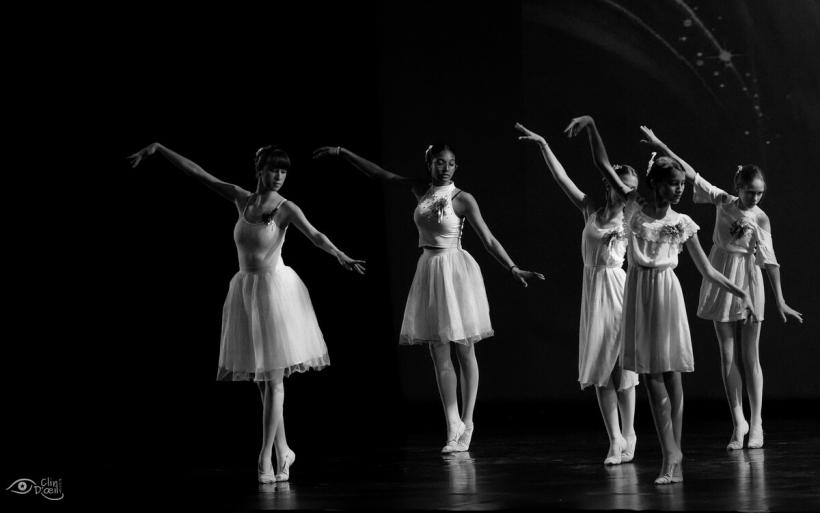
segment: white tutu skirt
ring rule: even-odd
[[[489,314],[489,307],[480,267],[468,252],[460,248],[434,249],[426,248],[418,261],[414,278],[408,296],[400,333],[400,345],[453,342],[468,345],[493,335]]]
[[[621,330],[622,350],[622,363],[624,368],[638,373],[687,372],[694,372],[694,361],[687,315],[681,288],[673,269],[669,267],[661,268],[646,268],[630,265],[627,274]]]
[[[621,350],[619,335],[622,314],[625,273],[620,267],[594,267],[586,266],[584,269],[579,334],[578,380],[582,390],[592,385],[603,387],[613,385],[620,391],[638,385],[638,374],[622,368],[619,361]],[[613,374],[617,381],[613,383]]]
[[[217,379],[236,381],[244,380],[263,381],[270,380],[280,374],[286,377],[293,373],[322,368],[330,364],[328,352],[313,309],[307,289],[302,281],[290,267],[281,265],[273,269],[252,272],[240,271],[232,278],[223,308],[221,341]]]
[[[755,255],[748,254],[728,252],[714,245],[710,252],[709,259],[712,266],[740,288],[748,292],[754,306],[755,314],[760,322],[764,320],[765,296],[761,268],[755,264]],[[703,279],[700,291],[697,315],[701,318],[722,322],[732,322],[746,319],[746,314],[742,299],[730,293],[708,280]]]

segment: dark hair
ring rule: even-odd
[[[678,171],[684,174],[684,170],[678,161],[669,157],[661,156],[662,157],[655,158],[647,173],[647,179],[650,184],[657,183],[657,181],[662,180],[670,176],[674,171]]]
[[[290,159],[287,153],[281,148],[275,145],[269,145],[260,148],[256,151],[254,163],[256,172],[258,173],[267,168],[272,168],[289,169],[291,165]]]
[[[737,191],[743,186],[749,186],[755,179],[759,179],[765,183],[766,181],[765,176],[761,168],[755,165],[740,165],[734,175],[734,184]]]
[[[438,142],[429,146],[425,152],[425,162],[428,167],[432,160],[433,156],[438,154],[443,151],[449,151],[455,155],[455,152],[450,145],[442,142]]]

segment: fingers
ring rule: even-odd
[[[540,273],[535,273],[535,277],[536,275],[541,281],[545,280],[545,275],[544,275]]]

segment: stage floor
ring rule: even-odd
[[[609,467],[602,465],[607,446],[602,434],[592,430],[578,430],[571,433],[543,435],[532,429],[512,429],[497,425],[487,428],[477,425],[470,453],[440,456],[438,434],[407,435],[398,447],[363,446],[338,448],[332,451],[299,450],[288,484],[256,485],[254,467],[241,469],[216,466],[195,470],[165,483],[175,502],[229,509],[552,509],[613,510],[820,511],[820,474],[818,468],[820,449],[820,423],[768,420],[765,449],[726,451],[726,423],[690,421],[685,423],[684,483],[659,487],[652,484],[661,463],[655,432],[640,432],[636,456],[632,463]]]
[[[778,416],[772,407],[765,421],[766,448],[726,452],[730,426],[723,404],[715,414],[690,408],[684,424],[684,483],[666,486],[653,485],[660,466],[660,451],[648,412],[642,412],[635,461],[610,468],[602,464],[608,446],[601,421],[596,416],[594,399],[574,410],[540,410],[528,421],[524,410],[482,408],[483,422],[477,424],[470,452],[446,456],[439,454],[444,435],[437,428],[438,417],[416,416],[417,424],[390,432],[391,425],[375,426],[381,434],[368,444],[364,436],[356,437],[356,443],[337,443],[345,418],[309,434],[288,433],[297,456],[289,483],[258,485],[255,470],[255,440],[251,435],[244,445],[222,441],[198,449],[205,458],[187,465],[173,458],[133,454],[131,466],[104,465],[65,478],[65,506],[71,505],[116,510],[125,504],[189,510],[277,510],[281,509],[336,510],[380,509],[467,510],[523,509],[622,510],[801,511],[820,511],[820,418],[814,413]],[[35,498],[22,496],[15,502],[20,505]],[[424,414],[441,414],[432,408]],[[205,463],[210,451],[214,461]]]

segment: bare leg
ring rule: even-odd
[[[260,452],[258,464],[260,470],[264,472],[272,471],[271,459],[274,446],[276,450],[277,470],[281,469],[285,456],[292,452],[287,444],[284,428],[284,392],[283,373],[279,372],[269,381],[264,382],[263,407],[263,427],[262,448]]]
[[[652,414],[662,451],[663,460],[660,474],[655,484],[667,484],[682,481],[682,470],[680,466],[682,454],[675,438],[672,419],[672,407],[663,374],[645,374],[643,378],[647,391]]]
[[[744,437],[748,431],[749,427],[743,414],[742,393],[743,385],[738,363],[735,339],[735,330],[736,324],[732,322],[713,322],[720,347],[720,353],[723,381],[733,423],[733,434],[726,449],[733,450],[742,449]]]
[[[285,436],[285,426],[283,418],[283,411],[282,414],[282,421],[278,423],[278,426],[275,432],[273,440],[274,440],[274,445],[277,449],[277,454],[282,454],[287,451],[288,448]],[[256,384],[260,393],[260,398],[263,405],[263,416],[264,416],[264,410],[266,389],[269,383],[265,381],[257,381]],[[263,440],[264,438],[264,417],[263,418]],[[278,463],[277,468],[281,467]],[[278,455],[276,460],[279,460]]]
[[[462,411],[461,419],[467,427],[473,426],[473,415],[477,396],[477,392],[479,381],[479,370],[474,345],[455,344],[461,381]]]
[[[447,427],[447,439],[448,441],[457,439],[463,429],[463,425],[461,421],[458,409],[457,388],[457,378],[451,357],[450,347],[450,343],[429,343],[431,356],[433,360],[436,373],[437,383],[444,411]]]
[[[679,449],[682,451],[682,435],[683,413],[684,399],[681,375],[679,372],[668,372],[663,374],[666,387],[670,399],[671,409],[671,415],[674,437]]]
[[[749,448],[756,448],[762,447],[763,443],[762,414],[763,384],[763,376],[759,358],[759,341],[762,323],[756,322],[749,322],[741,327],[741,352],[750,406],[750,413]]]
[[[635,399],[635,387],[632,386],[628,388],[617,392],[618,404],[618,408],[620,413],[622,434],[626,442],[626,448],[622,455],[622,463],[633,461],[636,443],[637,438],[634,429]]]
[[[596,386],[595,389],[598,402],[605,426],[609,439],[609,449],[606,457],[604,463],[608,465],[616,465],[622,463],[622,453],[626,446],[626,442],[621,432],[618,416],[618,404],[617,395],[614,385],[611,384],[605,387]]]

